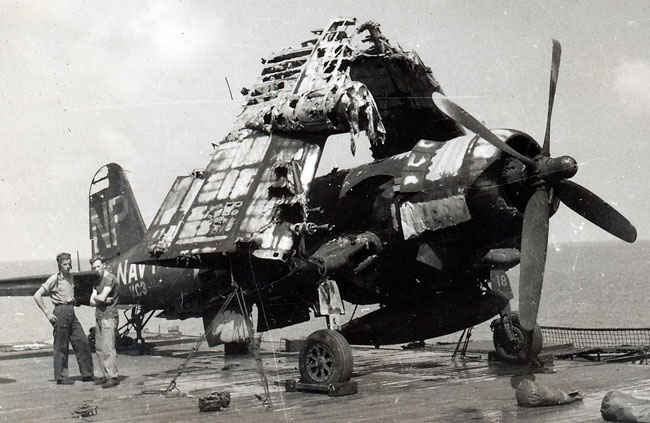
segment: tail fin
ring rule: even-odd
[[[108,259],[124,253],[143,239],[146,229],[138,206],[135,200],[134,194],[121,166],[115,163],[110,163],[101,167],[94,175],[90,185],[89,194],[89,217],[90,235],[93,256],[99,254]]]

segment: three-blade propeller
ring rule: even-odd
[[[475,133],[502,151],[520,160],[526,165],[530,183],[535,189],[525,207],[522,224],[519,303],[520,323],[525,330],[532,331],[536,324],[542,288],[547,249],[549,221],[552,196],[556,196],[567,206],[588,220],[615,236],[627,242],[634,242],[636,238],[636,229],[627,219],[604,201],[585,188],[569,180],[577,171],[577,163],[573,158],[566,156],[550,158],[550,127],[561,56],[561,45],[557,40],[553,40],[553,46],[546,129],[541,153],[535,157],[527,157],[513,149],[466,111],[444,96],[434,94],[433,100],[437,107],[467,129]]]

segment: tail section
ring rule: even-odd
[[[89,217],[90,235],[93,256],[99,254],[108,259],[124,253],[143,239],[146,229],[141,214],[130,185],[122,168],[117,163],[110,163],[101,167],[94,175],[90,185],[89,194]]]

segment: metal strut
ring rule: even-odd
[[[458,341],[454,353],[451,355],[454,360],[460,349],[460,357],[464,359],[465,358],[473,327],[468,328],[464,329]],[[462,342],[462,348],[460,347]]]
[[[180,391],[177,386],[176,381],[178,377],[182,374],[186,367],[189,362],[193,356],[199,349],[201,345],[206,338],[206,334],[204,332],[199,338],[192,349],[188,354],[186,358],[177,369],[176,374],[170,382],[166,389],[158,391],[152,392],[151,393],[160,393],[164,394],[169,393],[175,390]],[[236,291],[232,291],[228,296],[223,304],[219,309],[218,314],[224,311],[225,309],[236,295]],[[144,392],[149,393],[151,392]]]
[[[263,405],[268,409],[272,406],[268,382],[258,348],[255,342],[252,322],[248,310],[242,288],[235,282],[231,269],[231,283],[234,289],[228,296],[223,304],[220,308],[217,314],[223,312],[233,299],[236,298],[241,312],[244,317],[246,323],[250,334],[250,345],[253,353],[264,390],[265,396],[262,400]],[[170,382],[166,389],[157,391],[142,393],[157,393],[166,394],[176,390],[180,392],[177,386],[176,380],[183,372],[195,353],[198,351],[201,345],[206,338],[206,334],[204,332],[199,338],[196,343],[183,362],[178,368],[176,374]]]
[[[123,312],[126,322],[117,329],[121,337],[126,336],[129,332],[129,326],[132,326],[136,332],[136,343],[141,350],[146,343],[142,335],[142,331],[154,314],[156,310],[144,311],[141,305],[135,305],[130,309]],[[127,314],[130,310],[131,316],[130,318]]]
[[[250,334],[250,344],[257,367],[264,390],[264,398],[262,399],[262,403],[268,410],[272,405],[267,377],[265,373],[263,363],[259,354],[259,350],[254,338],[253,326],[248,311],[242,289],[237,285],[234,292],[239,304],[240,309],[245,320]]]
[[[180,391],[177,386],[176,382],[177,378],[181,375],[188,363],[191,359],[193,355],[197,352],[200,346],[205,339],[205,332],[199,338],[193,348],[187,356],[185,360],[181,364],[177,370],[176,374],[170,382],[168,386],[162,393],[167,393],[171,392],[175,390]]]

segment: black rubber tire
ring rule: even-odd
[[[308,337],[299,355],[299,368],[302,382],[314,384],[328,384],[345,382],[349,380],[351,376],[353,368],[353,361],[351,349],[345,337],[335,330],[323,329],[314,332]]]
[[[529,344],[528,335],[521,326],[518,314],[513,311],[511,317],[514,334],[519,339],[523,346],[518,352],[510,350],[505,344],[507,338],[503,324],[500,319],[496,320],[493,329],[493,341],[496,355],[500,360],[511,363],[520,364],[524,364],[528,362],[530,357],[536,357],[542,349],[543,343],[543,338],[540,326],[536,325],[532,332],[532,343]],[[528,351],[528,345],[530,345],[532,356]]]

